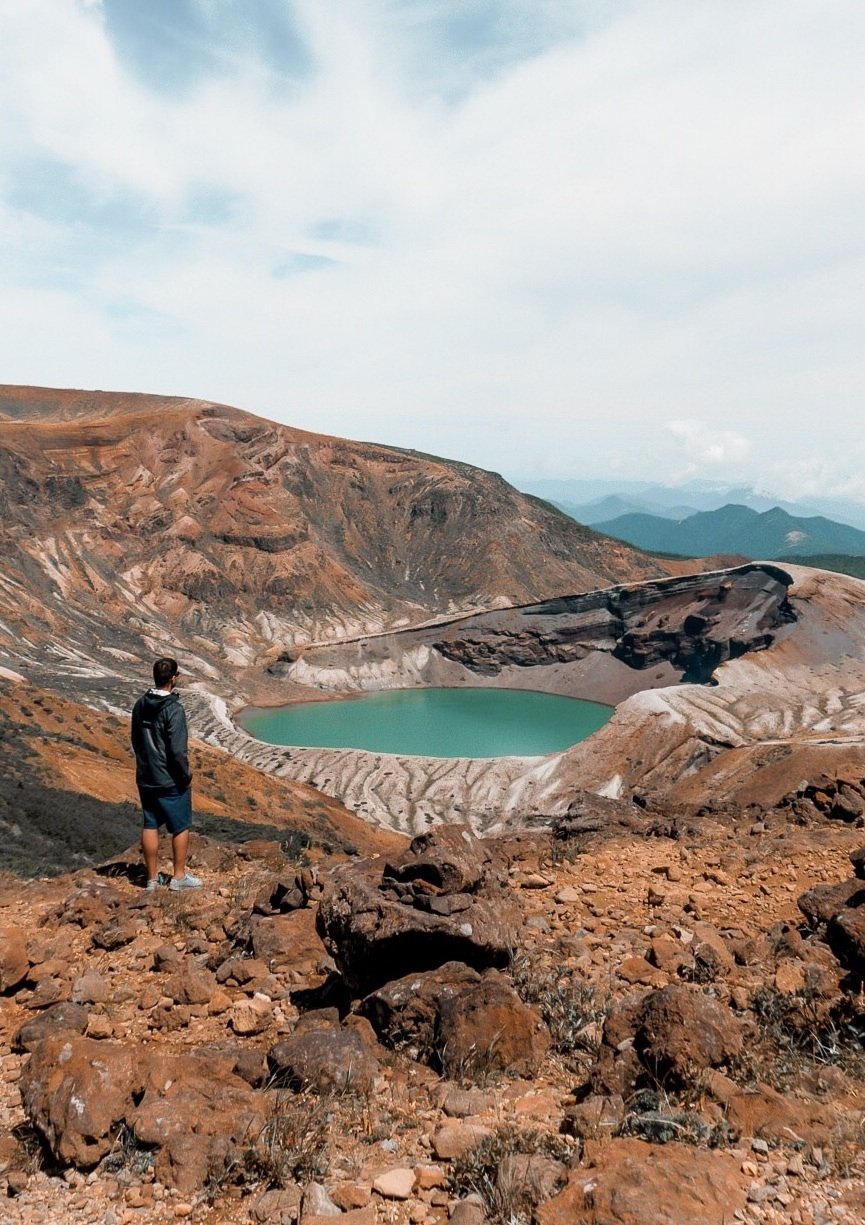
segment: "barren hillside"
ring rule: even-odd
[[[141,653],[173,646],[201,677],[225,678],[252,665],[263,665],[311,640],[330,640],[478,608],[488,608],[660,574],[661,567],[632,549],[607,541],[544,504],[517,492],[498,476],[459,463],[298,431],[223,405],[179,398],[7,387],[0,389],[0,652],[45,675],[124,671]]]

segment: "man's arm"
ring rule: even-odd
[[[166,743],[169,768],[178,785],[185,790],[191,783],[192,777],[188,757],[188,735],[185,713],[179,702],[173,702],[168,712]]]

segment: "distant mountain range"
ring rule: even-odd
[[[745,485],[733,485],[702,481],[693,481],[674,486],[659,483],[595,479],[575,480],[519,480],[515,482],[520,489],[550,501],[583,524],[595,526],[625,514],[648,514],[670,519],[683,519],[699,512],[716,510],[731,504],[747,507],[757,512],[770,511],[777,507],[796,517],[825,516],[836,522],[865,530],[865,505],[848,499],[826,496],[811,497],[801,501],[790,501]]]
[[[865,556],[865,531],[819,516],[794,516],[778,506],[762,513],[743,505],[729,504],[715,510],[696,513],[678,520],[642,513],[627,513],[592,525],[599,531],[648,551],[679,554],[690,557],[699,557],[715,554],[738,554],[757,559],[778,559],[830,554]]]

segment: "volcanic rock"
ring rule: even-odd
[[[726,1225],[735,1211],[743,1209],[746,1199],[736,1160],[728,1154],[701,1150],[673,1142],[657,1148],[638,1140],[586,1141],[582,1167],[571,1172],[567,1186],[559,1195],[539,1206],[535,1213],[538,1225],[636,1225],[671,1225],[688,1221],[689,1225]]]
[[[69,999],[71,994],[70,985],[65,979],[57,977],[43,977],[36,985],[33,991],[27,996],[23,993],[19,993],[19,1000],[23,1000],[26,1007],[34,1010],[46,1008]]]
[[[597,1062],[592,1072],[592,1086],[599,1095],[627,1094],[646,1071],[654,1081],[676,1086],[686,1085],[694,1073],[723,1064],[741,1050],[743,1040],[742,1025],[724,1004],[684,985],[672,985],[635,996],[625,997],[605,1020]]]
[[[33,1019],[24,1023],[14,1035],[13,1046],[15,1050],[33,1051],[43,1039],[68,1031],[74,1034],[83,1034],[87,1027],[89,1014],[86,1008],[77,1003],[62,1002],[50,1008]]]
[[[432,969],[451,961],[461,961],[477,969],[508,964],[516,936],[505,899],[501,896],[494,901],[478,895],[468,895],[470,904],[451,915],[436,914],[418,908],[413,902],[422,882],[395,882],[395,887],[403,892],[401,897],[376,880],[376,869],[363,865],[353,865],[335,871],[328,891],[320,904],[317,916],[317,929],[350,988],[363,996],[408,973]]]
[[[757,1088],[732,1093],[725,1103],[726,1116],[731,1125],[739,1134],[758,1137],[771,1142],[781,1143],[795,1135],[799,1140],[812,1144],[824,1144],[829,1142],[838,1122],[837,1111],[829,1104],[797,1099],[760,1084]]]
[[[36,1046],[22,1077],[21,1090],[26,1113],[45,1138],[56,1158],[86,1168],[95,1164],[110,1150],[118,1125],[132,1114],[134,1093],[141,1090],[144,1076],[139,1052],[135,1046],[114,1045],[76,1036],[67,1031],[43,1038]]]
[[[210,971],[194,964],[187,964],[165,982],[163,987],[164,993],[178,1004],[205,1004],[209,1002],[216,988],[216,978]]]
[[[327,1027],[311,1029],[292,1036],[272,1047],[268,1053],[268,1061],[275,1083],[297,1089],[313,1086],[318,1092],[352,1092],[365,1093],[371,1090],[380,1064],[357,1030],[347,1027],[336,1029]]]
[[[452,824],[437,828],[414,838],[404,855],[397,861],[388,863],[383,872],[383,879],[404,882],[418,881],[428,883],[437,893],[452,894],[475,893],[490,869],[491,859],[489,851],[468,826],[463,824]]]
[[[797,904],[812,929],[816,930],[829,923],[832,918],[846,907],[855,907],[865,902],[865,884],[856,877],[841,882],[817,885],[803,893],[798,899]]]
[[[0,930],[0,994],[9,992],[23,982],[28,972],[30,963],[27,954],[25,936],[24,932],[17,928],[5,927]]]
[[[452,1078],[463,1077],[474,1079],[488,1075],[492,1070],[509,1071],[515,1075],[530,1077],[535,1075],[550,1044],[549,1034],[537,1010],[524,1004],[513,989],[496,974],[489,972],[478,984],[440,1001],[437,1042],[445,1074]]]
[[[361,1009],[383,1042],[397,1049],[410,1048],[417,1058],[428,1061],[436,1050],[440,1009],[444,1001],[481,982],[480,973],[460,962],[449,962],[433,970],[411,974],[387,983],[364,999]]]
[[[853,971],[861,978],[865,975],[865,904],[857,906],[848,906],[843,908],[829,921],[826,932],[826,939],[830,947],[844,966]]]
[[[674,985],[650,993],[640,1010],[639,1021],[634,1037],[634,1047],[643,1065],[659,1082],[682,1084],[696,1071],[721,1065],[740,1052],[743,1042],[742,1026],[729,1009],[719,1001],[683,986]]]
[[[128,1122],[140,1142],[158,1148],[155,1169],[156,1178],[184,1193],[194,1192],[236,1165],[253,1146],[265,1125],[264,1103],[246,1082],[231,1072],[229,1060],[155,1054],[147,1062],[144,1078],[144,1095],[139,1105],[129,1113]]]
[[[298,940],[297,929],[293,921],[297,917],[295,913],[267,917],[253,916],[250,922],[250,937],[255,958],[273,970],[292,966],[296,960],[298,948]]]
[[[432,1136],[432,1150],[439,1160],[453,1160],[462,1157],[494,1134],[491,1128],[478,1123],[456,1122],[449,1121],[440,1126]]]
[[[78,1004],[101,1003],[108,999],[109,991],[108,984],[103,976],[96,970],[88,970],[82,975],[75,979],[72,985],[71,997],[73,1002]]]

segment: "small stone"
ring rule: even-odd
[[[463,1155],[493,1133],[491,1128],[476,1124],[451,1123],[442,1125],[432,1136],[432,1144],[434,1155],[440,1160],[452,1160]]]
[[[232,997],[225,991],[217,987],[207,1006],[207,1011],[209,1015],[220,1015],[230,1008],[232,1004]]]
[[[527,873],[519,882],[521,888],[526,889],[542,889],[547,888],[554,882],[538,873]]]
[[[415,1174],[413,1168],[403,1167],[397,1167],[381,1174],[373,1180],[373,1189],[385,1199],[405,1200],[411,1197],[415,1184]]]
[[[284,1188],[268,1190],[255,1201],[251,1210],[251,1214],[255,1220],[263,1223],[292,1222],[297,1219],[302,1196],[300,1187],[293,1183]]]
[[[87,1037],[98,1039],[106,1039],[112,1037],[113,1033],[113,1026],[109,1017],[104,1014],[91,1014],[89,1017],[86,1030]]]
[[[338,1185],[330,1194],[334,1203],[345,1212],[353,1209],[364,1208],[369,1204],[371,1196],[371,1189],[369,1185],[347,1182]]]
[[[304,1189],[302,1204],[302,1216],[336,1216],[341,1215],[342,1210],[333,1202],[322,1183],[312,1182]]]
[[[105,979],[98,971],[90,970],[73,981],[71,995],[72,1002],[77,1004],[100,1003],[106,1002],[108,998],[108,985]]]
[[[6,1173],[7,1193],[10,1197],[15,1197],[27,1189],[29,1182],[29,1176],[24,1170],[11,1170]]]
[[[431,1166],[416,1166],[414,1170],[415,1180],[416,1187],[420,1190],[429,1190],[445,1186],[447,1182],[447,1176],[445,1172],[438,1168]]]
[[[450,1215],[451,1225],[483,1225],[487,1218],[483,1204],[474,1197],[466,1197],[455,1204]]]
[[[806,987],[806,980],[804,967],[800,961],[789,959],[785,959],[778,963],[775,975],[775,986],[779,992],[792,995]]]
[[[235,1033],[244,1036],[249,1036],[262,1033],[270,1024],[272,1020],[273,1008],[271,1001],[260,995],[256,995],[250,1000],[242,1000],[232,1007],[230,1013],[230,1024]]]
[[[496,1100],[495,1094],[490,1093],[477,1088],[455,1088],[448,1091],[442,1104],[442,1109],[447,1116],[455,1118],[463,1118],[479,1114],[494,1107]]]
[[[567,905],[574,904],[580,901],[582,896],[580,890],[572,886],[565,886],[557,892],[555,896],[555,901],[562,904]]]

